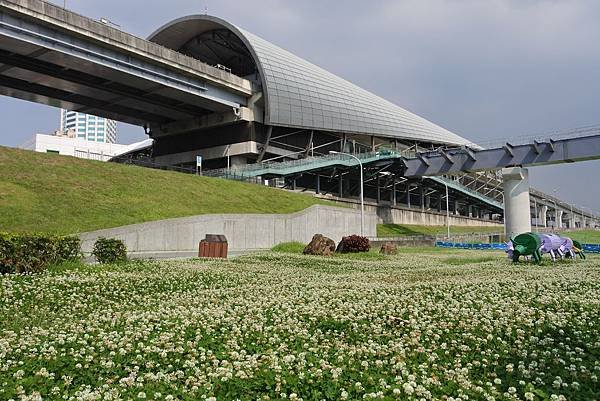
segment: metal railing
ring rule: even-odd
[[[204,175],[208,176],[228,178],[231,177],[254,177],[264,175],[285,175],[297,171],[306,171],[334,165],[340,163],[349,166],[359,165],[357,161],[350,156],[339,153],[324,156],[310,157],[294,160],[278,162],[267,162],[247,165],[242,167],[224,168],[204,171]],[[402,152],[384,149],[376,152],[358,153],[355,156],[363,162],[403,157],[407,157],[415,152],[405,151]]]

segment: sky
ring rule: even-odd
[[[145,37],[170,20],[190,14],[211,14],[225,19],[382,97],[474,142],[482,143],[600,124],[600,1],[522,0],[361,0],[255,0],[251,1],[227,0],[66,0],[67,8],[92,18],[105,18],[132,34]],[[573,164],[530,168],[530,185],[550,194],[600,212],[600,160]],[[17,146],[36,133],[48,133],[58,128],[59,114],[58,109],[0,96],[0,116],[6,132],[0,138],[0,145]],[[119,142],[128,143],[144,139],[142,128],[119,124]]]

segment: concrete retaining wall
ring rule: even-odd
[[[320,233],[338,242],[342,236],[360,233],[360,211],[354,209],[320,205],[315,205],[300,212],[289,214],[235,214],[203,215],[163,220],[95,231],[81,234],[82,250],[86,253],[90,253],[95,240],[101,236],[123,240],[131,254],[157,257],[164,256],[190,256],[197,254],[198,242],[208,234],[223,234],[227,237],[230,251],[236,252],[257,249],[267,249],[279,243],[293,241],[308,243],[315,233]],[[376,237],[376,226],[379,221],[378,215],[369,211],[365,216],[365,236]]]
[[[424,211],[399,205],[394,206],[390,205],[378,205],[377,203],[365,202],[365,211],[376,213],[380,219],[380,223],[391,224],[413,224],[420,225],[441,226],[446,225],[446,213],[429,210]],[[499,227],[499,232],[503,231],[503,223],[482,219],[464,216],[450,214],[450,226]],[[360,208],[359,202],[353,199],[341,198],[321,195],[320,198],[325,199],[341,204],[348,205],[356,209]]]
[[[371,248],[378,249],[387,242],[392,243],[399,247],[420,247],[435,246],[435,237],[425,236],[410,236],[406,237],[380,238],[370,240]]]
[[[439,226],[446,225],[446,214],[435,211],[422,211],[399,207],[378,207],[378,214],[384,223],[393,224],[412,224],[434,226]],[[503,224],[488,220],[473,218],[457,215],[450,214],[450,226],[456,226],[491,227],[498,227],[500,232],[503,230]]]

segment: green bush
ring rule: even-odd
[[[67,237],[43,234],[22,234],[0,233],[0,273],[33,273],[45,270],[48,265],[54,263],[60,263],[69,260],[77,260],[81,255],[79,238],[67,236]]]
[[[101,237],[95,241],[92,253],[96,258],[97,261],[102,264],[109,263],[115,263],[122,262],[127,260],[127,250],[124,242],[118,239]]]
[[[57,262],[69,261],[73,261],[77,260],[81,258],[81,241],[79,237],[73,236],[66,236],[62,237],[59,237],[56,243],[57,248],[56,251],[57,258]]]

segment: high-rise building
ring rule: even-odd
[[[74,130],[75,138],[96,142],[111,143],[116,143],[116,121],[92,115],[61,109],[61,124],[60,131],[65,132],[70,130]]]

